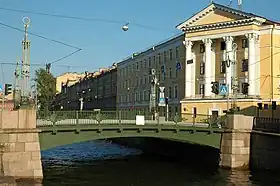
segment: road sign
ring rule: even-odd
[[[165,88],[166,87],[159,87],[160,91],[160,92],[164,92]]]
[[[2,85],[0,85],[0,92],[4,91],[3,90]]]
[[[166,106],[165,103],[165,98],[159,98],[159,101],[158,106],[162,106],[162,107]]]
[[[227,95],[228,90],[228,86],[225,84],[221,84],[219,87],[219,94],[222,95]]]

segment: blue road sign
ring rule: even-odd
[[[225,84],[221,84],[219,87],[219,94],[222,95],[227,95],[228,90],[228,86]]]
[[[159,103],[158,104],[159,106],[163,106],[164,108],[165,104],[165,98],[159,98]]]
[[[0,92],[4,91],[3,90],[2,85],[0,85]]]
[[[181,63],[179,62],[177,62],[176,67],[176,68],[177,71],[181,70]]]

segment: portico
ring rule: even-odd
[[[196,109],[198,113],[205,114],[209,112],[209,109],[216,108],[219,104],[220,110],[226,110],[227,96],[212,93],[212,86],[211,82],[218,81],[220,85],[224,83],[228,85],[228,94],[230,100],[233,97],[234,89],[237,102],[248,100],[248,105],[256,106],[258,102],[273,97],[271,92],[269,96],[268,89],[264,90],[263,83],[269,84],[265,78],[272,75],[268,68],[272,68],[272,62],[268,45],[271,43],[269,34],[272,32],[272,25],[279,24],[262,17],[253,14],[240,11],[220,4],[213,3],[193,16],[189,19],[179,24],[177,28],[185,32],[186,61],[185,68],[185,98],[181,101],[182,109],[186,112],[190,112],[195,107],[202,107]],[[206,99],[210,104],[197,104]],[[244,88],[246,83],[248,83],[248,91]],[[222,106],[220,100],[224,101]]]

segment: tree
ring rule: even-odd
[[[54,76],[50,73],[49,73],[44,69],[41,68],[35,71],[35,81],[37,85],[37,93],[38,105],[40,105],[39,111],[43,111],[44,112],[48,111],[51,107],[51,104],[53,100],[56,93],[56,80]]]

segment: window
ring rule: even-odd
[[[145,76],[145,86],[147,83],[147,76]]]
[[[205,86],[204,84],[200,84],[200,88],[199,93],[200,95],[204,95],[204,92],[205,88],[204,90]]]
[[[172,68],[169,68],[169,77],[171,80],[172,76]]]
[[[173,57],[172,54],[172,49],[170,49],[169,54],[169,58],[171,61]]]
[[[200,53],[204,53],[205,51],[205,45],[204,44],[200,44]]]
[[[248,48],[248,39],[242,39],[242,48]]]
[[[136,86],[138,86],[138,77],[136,77]]]
[[[203,75],[205,72],[205,64],[206,63],[202,62],[200,64],[200,75]]]
[[[153,64],[155,67],[156,63],[156,56],[153,56]]]
[[[147,68],[147,61],[148,60],[144,59],[144,68]]]
[[[176,70],[175,72],[175,76],[177,79],[178,75],[178,70]]]
[[[140,83],[138,84],[142,85],[143,83],[143,78],[140,78]]]
[[[168,53],[164,52],[164,62],[166,62],[167,58],[167,54]]]
[[[158,57],[158,63],[161,64],[161,54],[159,52]]]
[[[226,44],[223,40],[221,43],[221,50],[226,50]]]
[[[140,63],[136,62],[136,69],[138,72],[139,68],[139,64]]]
[[[177,85],[175,85],[174,88],[174,98],[178,98],[178,94]]]
[[[169,94],[168,95],[170,99],[172,96],[172,89],[173,88],[169,87]]]
[[[135,102],[139,101],[138,100],[138,93],[136,91],[135,96]]]
[[[176,107],[178,106],[174,107],[175,111],[175,114],[178,113],[178,107]]]
[[[222,61],[221,64],[220,69],[220,73],[226,73],[226,61]]]
[[[242,72],[247,72],[248,70],[248,61],[249,60],[245,59],[243,60],[242,61]]]
[[[144,68],[143,67],[142,61],[140,61],[140,69]]]
[[[151,57],[149,57],[148,62],[149,69],[151,66]]]
[[[176,59],[179,58],[179,47],[176,47],[176,54],[175,52]]]

